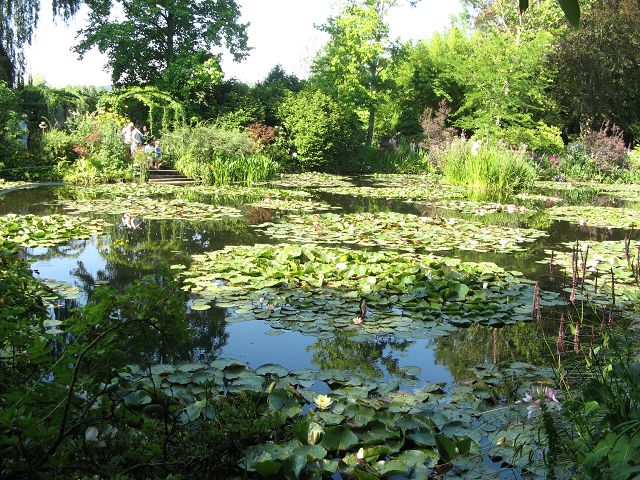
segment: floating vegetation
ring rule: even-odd
[[[498,203],[482,202],[459,200],[453,200],[451,201],[421,201],[419,205],[426,207],[450,210],[454,210],[461,213],[482,216],[489,214],[503,213],[512,214],[530,214],[534,211],[526,207],[510,204],[502,204]]]
[[[561,267],[569,285],[565,290],[572,293],[577,300],[587,300],[602,304],[611,304],[614,299],[620,304],[636,304],[640,299],[640,242],[629,240],[621,241],[595,241],[567,242],[560,244],[561,251],[544,250],[548,257],[539,263],[551,264]],[[575,287],[570,287],[575,273]]]
[[[382,252],[356,251],[315,246],[257,245],[252,247],[240,246],[193,256],[190,269],[182,273],[186,290],[207,301],[228,309],[227,321],[266,320],[271,327],[295,330],[314,335],[323,335],[333,332],[336,328],[354,330],[363,335],[391,335],[401,338],[424,338],[430,335],[446,335],[458,326],[468,326],[474,323],[500,326],[530,319],[533,284],[490,263],[463,263],[455,259]],[[558,304],[559,294],[544,293],[544,305]],[[361,321],[357,323],[353,318],[359,312]],[[185,268],[176,264],[175,269]]]
[[[556,195],[549,195],[530,193],[519,193],[514,197],[521,200],[533,202],[547,206],[551,206],[559,204],[564,202],[565,200]]]
[[[45,216],[8,214],[0,217],[0,239],[16,244],[22,247],[46,247],[64,243],[73,239],[86,239],[104,232],[107,223],[99,219],[90,219],[85,217],[54,214]]]
[[[390,187],[350,186],[320,187],[318,191],[332,194],[345,195],[360,197],[424,201],[449,201],[453,199],[464,199],[466,190],[462,187],[455,187],[427,177],[425,177],[423,185],[411,185]]]
[[[482,460],[487,455],[499,463],[501,472],[513,469],[529,478],[545,478],[546,470],[542,462],[541,450],[546,447],[539,440],[537,423],[526,421],[525,408],[512,403],[495,409],[500,387],[506,380],[519,391],[533,391],[532,386],[554,376],[552,371],[522,363],[513,364],[502,370],[492,364],[482,364],[470,370],[474,379],[466,384],[454,385],[445,392],[443,383],[426,384],[411,393],[399,390],[400,380],[379,382],[344,371],[289,370],[277,364],[266,364],[254,369],[241,362],[228,359],[218,359],[209,364],[156,365],[146,368],[131,365],[112,381],[113,392],[124,407],[152,421],[163,411],[162,401],[172,404],[171,418],[174,425],[189,425],[215,418],[217,406],[214,394],[235,395],[257,394],[266,405],[265,415],[278,414],[286,421],[290,435],[276,443],[268,442],[252,446],[245,452],[240,467],[250,472],[257,472],[261,477],[290,478],[331,476],[339,473],[354,478],[379,478],[383,477],[428,478],[441,467],[456,474],[456,478],[493,478],[497,471]],[[325,394],[320,394],[311,388],[317,381],[326,384]],[[407,376],[411,376],[415,368],[409,366]]]
[[[92,214],[103,215],[107,214],[122,215],[126,214],[131,217],[141,219],[164,220],[186,220],[199,221],[219,219],[225,217],[238,217],[243,216],[238,209],[228,206],[220,206],[194,202],[189,202],[178,199],[169,200],[156,198],[134,197],[128,198],[114,197],[109,199],[75,200],[59,200],[54,204],[62,206],[70,214]]]
[[[61,299],[70,300],[75,300],[80,298],[82,292],[80,288],[67,282],[59,281],[51,279],[42,279],[41,281],[53,292]]]
[[[181,191],[181,187],[172,185],[153,183],[114,183],[112,184],[101,184],[81,186],[71,186],[65,188],[60,191],[61,197],[68,199],[70,193],[74,198],[87,199],[101,197],[106,197],[110,198],[117,197],[138,197],[142,198],[146,197],[172,194]]]
[[[293,188],[301,188],[336,187],[353,187],[353,184],[349,177],[318,172],[304,172],[306,173],[281,175],[280,179],[274,179],[264,183],[278,187]]]
[[[547,210],[550,218],[557,220],[567,221],[574,224],[605,228],[630,228],[640,226],[640,211],[626,208],[587,206],[556,206]]]
[[[308,198],[304,199],[287,197],[283,198],[279,198],[276,196],[266,196],[258,201],[250,203],[249,205],[260,208],[264,208],[273,210],[292,211],[311,213],[325,210],[340,209],[340,207],[332,206],[324,202]]]
[[[29,184],[29,182],[21,181],[9,181],[2,179],[0,179],[0,194],[6,191],[11,189]]]
[[[258,227],[271,237],[304,243],[343,244],[370,247],[389,247],[407,251],[423,250],[432,252],[451,250],[465,250],[483,252],[498,252],[502,253],[527,250],[524,245],[545,236],[545,232],[539,230],[519,228],[508,228],[474,223],[454,218],[449,219],[425,217],[389,212],[375,213],[360,213],[340,215],[330,213],[308,216],[288,216],[283,223],[267,223]]]

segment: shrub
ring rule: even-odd
[[[413,149],[408,145],[402,144],[395,150],[382,150],[375,148],[362,148],[358,154],[355,162],[345,164],[349,166],[348,173],[386,173],[419,174],[432,172],[434,168],[427,152],[420,149]]]
[[[498,143],[491,143],[487,145],[482,145],[474,151],[473,142],[464,140],[455,141],[440,157],[441,167],[445,177],[451,184],[468,187],[470,196],[479,199],[491,199],[502,200],[515,192],[524,190],[532,184],[536,177],[536,170],[531,160],[527,158],[523,150],[511,150]]]
[[[0,81],[0,169],[3,168],[3,163],[10,158],[18,153],[22,148],[19,136],[19,117],[17,111],[17,99],[13,90],[8,87],[5,83]]]
[[[455,138],[455,131],[452,127],[447,127],[446,123],[452,108],[442,99],[437,110],[430,107],[425,109],[420,119],[420,123],[423,133],[422,140],[419,144],[419,147],[425,149],[435,155],[446,148]]]
[[[111,113],[104,113],[100,114],[92,114],[78,115],[72,118],[72,135],[74,139],[73,151],[81,158],[71,165],[64,176],[65,181],[76,183],[87,183],[106,182],[132,178],[132,164],[130,159],[128,146],[124,144],[120,131],[123,125],[127,123],[126,119]]]
[[[584,139],[587,153],[595,162],[599,170],[605,172],[612,171],[615,167],[622,168],[628,168],[627,148],[623,136],[623,132],[617,125],[607,122],[597,131],[592,131],[587,134]]]
[[[302,91],[288,97],[281,107],[279,112],[285,130],[295,151],[296,161],[303,170],[315,169],[334,170],[341,170],[339,163],[356,151],[364,139],[364,132],[362,124],[355,113],[351,110],[347,110],[321,91]]]
[[[249,137],[247,133],[234,130],[227,130],[211,125],[202,124],[195,127],[186,127],[164,135],[162,139],[163,148],[175,157],[175,167],[186,175],[204,181],[205,183],[218,185],[234,182],[250,183],[267,179],[276,173],[279,169],[279,164],[263,154],[258,154],[256,145]]]
[[[560,129],[555,126],[551,126],[539,121],[534,128],[514,127],[506,129],[500,132],[500,136],[508,145],[525,145],[528,150],[540,155],[546,155],[561,152],[564,148],[564,143],[562,138]]]

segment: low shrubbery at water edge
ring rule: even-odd
[[[245,132],[223,129],[217,126],[204,124],[193,127],[184,127],[164,135],[162,139],[163,148],[174,156],[175,167],[186,175],[209,184],[220,185],[234,182],[249,183],[266,180],[279,171],[279,164],[263,153],[258,153],[258,147]]]
[[[526,155],[524,151],[518,150],[512,150],[498,143],[490,143],[486,145],[472,141],[458,140],[450,145],[440,156],[439,161],[445,179],[452,184],[467,187],[470,197],[478,199],[504,199],[516,192],[524,190],[533,184],[536,178],[536,169],[532,162]]]

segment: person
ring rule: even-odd
[[[154,147],[148,142],[144,144],[145,161],[146,165],[151,167],[152,168],[156,168],[154,165]]]
[[[133,155],[142,145],[142,134],[140,130],[137,125],[134,125],[133,129],[131,133],[131,154]]]
[[[134,125],[131,121],[129,124],[124,127],[121,133],[122,133],[124,139],[124,143],[127,145],[131,145],[132,140],[131,139],[132,133],[134,126]]]
[[[160,145],[160,141],[156,140],[154,144],[154,164],[156,169],[158,169],[160,165],[161,151]]]
[[[28,149],[28,140],[29,132],[27,120],[27,115],[23,114],[19,123],[20,139],[24,150],[27,151]]]

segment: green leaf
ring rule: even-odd
[[[579,26],[580,18],[580,6],[578,0],[558,0],[558,4],[559,3],[566,17],[573,26]]]
[[[357,444],[359,441],[358,437],[351,430],[351,429],[345,426],[339,426],[335,427],[327,427],[322,440],[322,446],[329,451],[344,451]]]
[[[288,417],[292,417],[298,415],[302,412],[302,407],[294,397],[288,392],[282,389],[278,389],[270,393],[268,399],[268,403],[271,410],[280,412]]]
[[[435,434],[435,438],[436,446],[441,457],[444,462],[449,463],[453,459],[458,456],[458,451],[456,445],[454,441],[444,435],[440,434]]]

